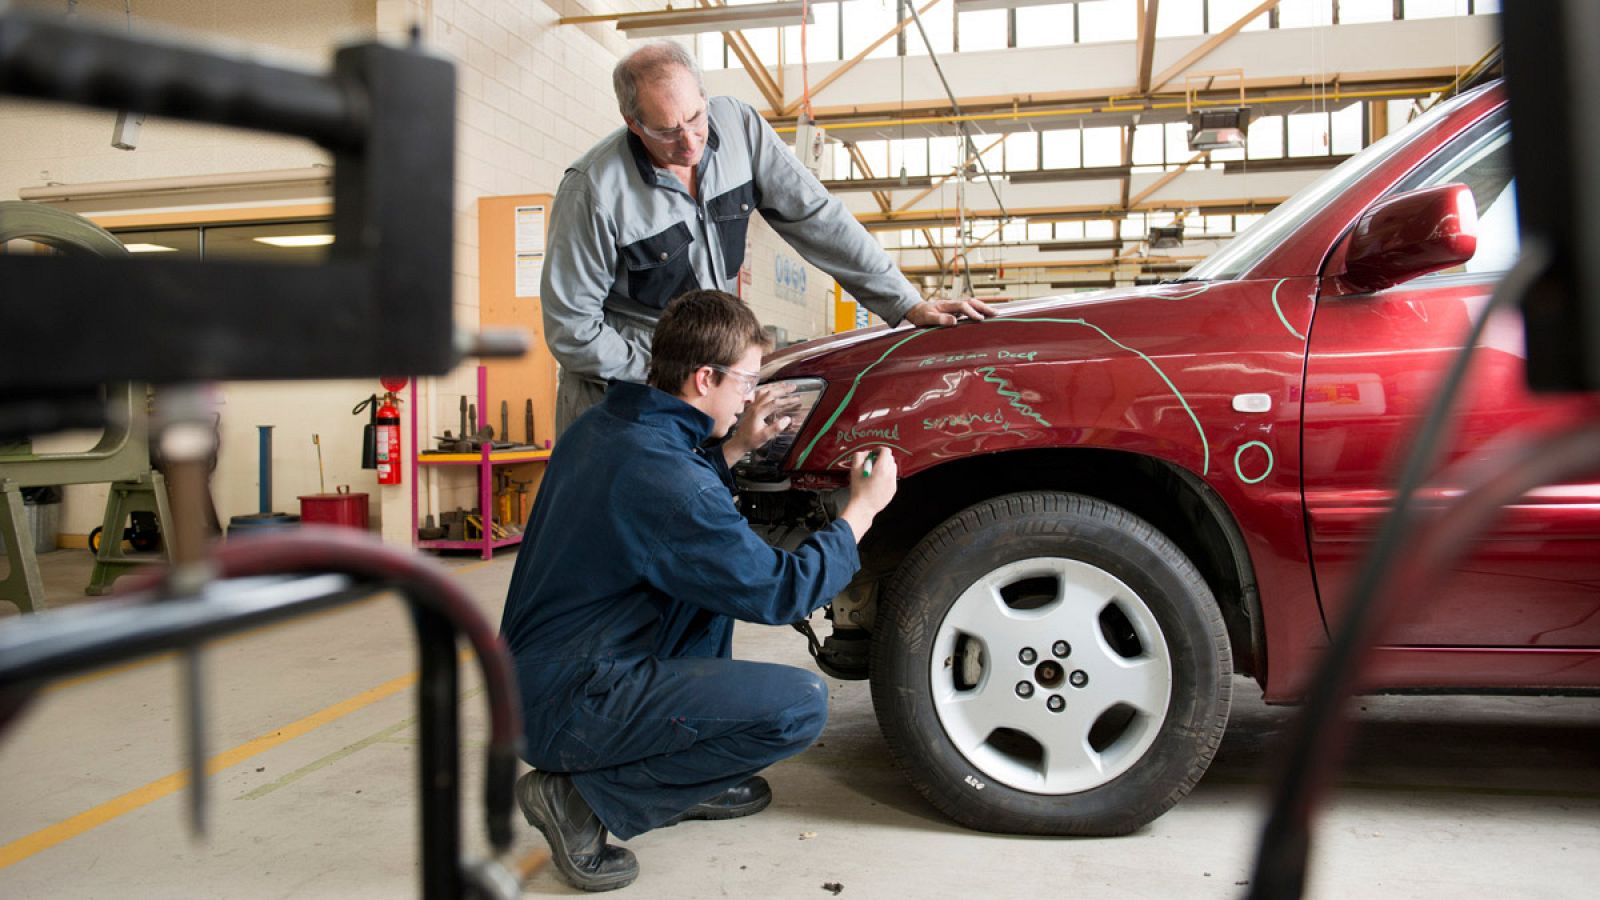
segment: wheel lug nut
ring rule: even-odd
[[[1032,683],[1028,681],[1021,681],[1017,683],[1015,690],[1018,696],[1025,699],[1031,697],[1034,691],[1034,687]]]
[[[1082,670],[1075,670],[1069,675],[1069,680],[1073,687],[1082,688],[1087,684],[1089,679],[1086,673]]]
[[[1067,641],[1057,641],[1053,643],[1052,652],[1058,658],[1064,658],[1070,655],[1071,649]]]
[[[1066,706],[1065,700],[1060,695],[1053,695],[1048,698],[1047,703],[1048,709],[1053,712],[1061,712]]]
[[[1031,648],[1023,648],[1019,653],[1019,659],[1024,664],[1031,665],[1037,660],[1037,653]]]

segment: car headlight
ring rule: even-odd
[[[789,454],[800,432],[820,400],[827,384],[823,380],[815,378],[797,378],[770,382],[763,386],[792,386],[793,390],[783,401],[773,415],[778,418],[788,416],[791,420],[788,426],[774,439],[748,456],[738,467],[740,476],[748,479],[769,480],[782,477],[782,464]]]

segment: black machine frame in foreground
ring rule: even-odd
[[[464,355],[513,355],[526,348],[520,335],[457,341],[451,299],[455,77],[453,65],[415,49],[368,44],[341,48],[329,75],[314,75],[8,8],[0,1],[0,93],[309,137],[334,153],[334,246],[325,265],[281,266],[257,263],[0,255],[0,438],[105,424],[99,385],[123,380],[161,385],[157,438],[167,456],[175,524],[171,568],[127,585],[123,596],[91,606],[20,616],[0,624],[0,731],[53,679],[166,650],[180,650],[188,677],[191,811],[197,830],[204,826],[204,771],[200,647],[210,639],[391,590],[408,601],[419,644],[419,770],[422,895],[432,898],[516,896],[520,875],[494,859],[468,865],[461,857],[457,640],[467,639],[483,670],[491,726],[484,797],[489,842],[497,854],[510,848],[515,773],[521,738],[520,703],[509,655],[494,629],[445,570],[432,561],[347,529],[309,527],[207,547],[202,511],[213,433],[202,382],[224,379],[298,379],[443,374]]]
[[[0,255],[0,434],[5,434],[7,407],[122,380],[157,384],[210,380],[372,377],[446,374],[458,361],[451,305],[456,77],[452,63],[416,50],[371,43],[341,48],[328,75],[301,72],[6,8],[0,0],[0,94],[144,113],[307,138],[333,153],[333,244],[323,265],[295,266],[257,262],[156,259],[82,259]]]
[[[1420,596],[1516,500],[1532,489],[1600,472],[1600,409],[1581,420],[1510,438],[1486,459],[1465,462],[1460,477],[1439,479],[1464,488],[1444,504],[1426,504],[1418,498],[1437,468],[1451,430],[1451,415],[1475,347],[1494,311],[1519,308],[1525,323],[1528,383],[1537,390],[1559,392],[1600,391],[1600,229],[1593,212],[1600,207],[1600,172],[1587,159],[1600,136],[1600,7],[1591,0],[1525,0],[1507,4],[1501,15],[1521,241],[1520,258],[1499,285],[1429,405],[1398,478],[1392,506],[1346,596],[1339,621],[1287,742],[1262,833],[1247,896],[1253,900],[1296,900],[1304,894],[1318,807],[1332,789],[1352,728],[1345,711],[1365,661],[1403,600]]]
[[[483,895],[465,880],[476,875],[461,871],[460,766],[457,639],[465,638],[478,657],[489,700],[490,725],[485,792],[486,826],[492,847],[503,852],[512,842],[513,786],[521,737],[520,708],[510,660],[496,633],[448,572],[416,553],[386,547],[351,530],[329,526],[307,526],[284,535],[237,540],[218,548],[207,560],[222,580],[205,583],[189,596],[170,596],[160,578],[104,603],[17,618],[0,626],[0,729],[7,725],[50,680],[169,650],[194,647],[220,637],[392,591],[408,602],[418,641],[420,754],[419,771],[423,888],[427,898]],[[273,582],[234,580],[279,575]]]

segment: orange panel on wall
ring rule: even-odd
[[[480,316],[481,328],[513,327],[523,329],[530,338],[530,351],[518,360],[487,360],[487,409],[480,412],[481,420],[494,427],[500,439],[500,403],[505,400],[509,405],[510,440],[525,441],[525,401],[532,398],[534,410],[534,441],[540,447],[553,436],[557,365],[545,345],[538,289],[538,273],[543,264],[544,240],[553,197],[547,193],[480,198],[478,202],[479,236]]]

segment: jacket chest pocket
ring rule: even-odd
[[[660,232],[619,248],[628,272],[628,289],[630,297],[636,302],[655,309],[664,309],[672,299],[684,292],[699,287],[693,269],[689,247],[694,239],[686,223],[679,222]]]
[[[731,279],[743,263],[750,215],[757,205],[753,182],[747,182],[710,200],[707,206],[717,229],[725,271]]]

